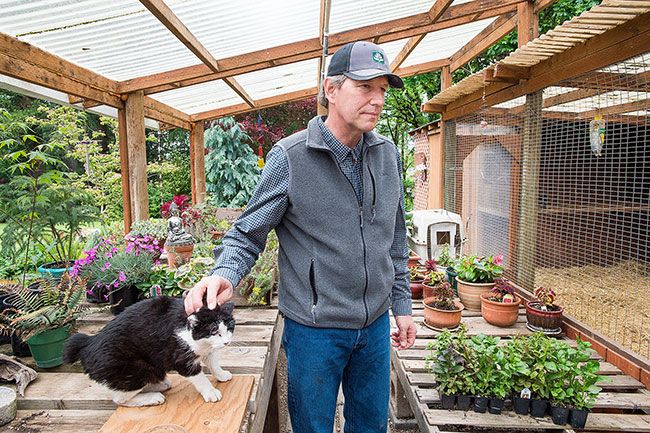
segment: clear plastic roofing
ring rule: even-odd
[[[447,62],[502,16],[512,17],[520,0],[506,0],[486,3],[481,0],[131,0],[0,0],[0,32],[4,34],[0,56],[12,56],[12,39],[24,42],[105,79],[114,95],[142,89],[146,96],[193,120],[201,120],[315,95],[318,84],[321,63],[345,42],[358,39],[374,40],[384,48],[390,60],[399,59],[393,66],[405,75],[422,72],[417,65],[430,65],[429,70]],[[17,72],[0,70],[0,86],[6,87],[10,75],[15,90],[17,80],[31,81]],[[104,102],[67,92],[77,104],[85,101],[85,108]],[[33,79],[30,84],[48,85]],[[323,44],[330,48],[324,55]]]

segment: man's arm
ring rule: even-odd
[[[416,328],[411,316],[412,312],[412,305],[409,274],[407,265],[408,259],[408,249],[406,239],[406,227],[404,213],[404,196],[403,185],[401,179],[402,167],[400,155],[396,147],[396,156],[398,172],[400,179],[400,200],[395,221],[395,230],[394,237],[390,252],[394,267],[395,279],[391,294],[392,310],[395,317],[398,328],[392,335],[393,345],[400,349],[406,349],[412,346],[414,342],[416,333]]]
[[[234,289],[242,278],[249,272],[264,249],[269,231],[279,224],[288,206],[289,171],[286,153],[281,147],[276,146],[267,154],[267,161],[257,186],[244,212],[224,237],[221,245],[214,249],[217,262],[210,276],[203,278],[188,294],[185,299],[185,311],[190,314],[202,306],[202,295],[207,292],[208,308],[214,309],[217,304],[223,304],[231,298]]]

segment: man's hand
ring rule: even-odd
[[[187,294],[184,300],[185,311],[189,315],[196,311],[203,306],[203,297],[206,293],[207,305],[209,309],[214,309],[217,305],[222,305],[231,299],[233,292],[233,287],[230,281],[220,276],[208,276],[202,278]]]
[[[398,329],[391,334],[392,345],[399,350],[407,349],[411,347],[414,343],[416,335],[416,326],[411,316],[396,316],[395,318]]]

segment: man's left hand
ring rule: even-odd
[[[414,343],[416,335],[416,327],[411,315],[407,316],[396,316],[395,318],[398,329],[391,334],[392,345],[399,350],[409,349]]]

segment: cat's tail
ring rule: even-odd
[[[76,333],[69,338],[66,342],[64,347],[63,360],[66,363],[72,364],[80,359],[80,353],[86,346],[90,341],[91,337],[85,334],[81,333]]]

